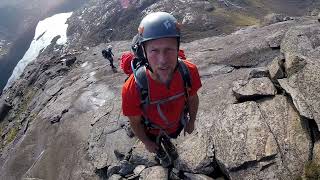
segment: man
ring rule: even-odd
[[[102,54],[104,58],[108,59],[110,63],[110,65],[112,68],[112,69],[116,68],[113,64],[113,58],[114,54],[112,52],[112,46],[110,45],[108,45],[107,49],[102,50]]]
[[[189,61],[183,61],[188,70],[191,81],[191,88],[185,88],[184,83],[184,79],[179,71],[178,53],[180,42],[180,29],[176,19],[170,14],[163,12],[158,12],[147,15],[141,22],[139,28],[139,42],[143,50],[144,57],[148,63],[148,67],[146,73],[148,84],[148,88],[150,103],[146,106],[142,106],[140,95],[134,75],[131,75],[124,85],[122,91],[122,102],[123,114],[129,118],[131,128],[138,139],[140,139],[148,151],[155,153],[163,166],[168,167],[177,157],[177,153],[172,151],[174,147],[167,137],[176,138],[184,128],[185,132],[192,133],[195,127],[195,123],[199,102],[197,92],[201,85],[199,74],[196,66]],[[186,106],[189,114],[189,121],[183,126],[181,120],[186,118],[185,114]]]

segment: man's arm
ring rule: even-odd
[[[199,99],[197,93],[195,95],[191,96],[188,98],[189,112],[190,118],[189,122],[185,128],[185,131],[190,134],[192,133],[194,129],[194,125],[196,118],[198,110],[199,103]]]
[[[151,152],[156,153],[158,146],[152,141],[147,137],[145,131],[144,126],[141,122],[141,116],[131,116],[127,117],[129,118],[130,125],[134,133],[137,137],[137,138],[143,142],[147,150]]]

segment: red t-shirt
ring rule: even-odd
[[[165,122],[160,116],[156,105],[149,105],[147,109],[147,115],[150,121],[154,124],[163,128],[169,135],[175,132],[179,126],[181,113],[183,112],[185,101],[185,96],[181,96],[174,100],[165,103],[160,105],[161,110],[169,121],[169,125],[165,123]],[[151,78],[149,70],[147,72],[147,76],[149,84],[149,90],[150,102],[154,101],[168,98],[173,96],[184,92],[184,88],[182,76],[180,74],[178,69],[174,73],[173,78],[170,84],[170,87],[168,88],[163,84],[156,81]],[[139,116],[143,114],[142,108],[141,110],[140,105],[140,95],[136,86],[135,80],[133,74],[132,74],[125,83],[122,89],[122,104],[123,114],[126,116]],[[184,61],[188,68],[190,73],[191,83],[191,88],[189,91],[189,95],[192,96],[196,94],[198,90],[202,85],[200,79],[197,67],[189,61]],[[159,131],[151,131],[152,134],[157,134]]]

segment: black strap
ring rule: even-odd
[[[140,101],[141,101],[140,105],[143,106],[150,104],[149,91],[149,85],[147,76],[146,72],[146,68],[145,66],[141,66],[139,67],[133,71],[136,84],[137,84],[138,92],[140,92]],[[143,108],[144,110],[144,107],[140,107]]]
[[[191,88],[191,84],[192,84],[191,82],[190,73],[188,68],[184,62],[180,59],[178,59],[178,69],[183,79],[184,83],[184,87],[187,88]]]

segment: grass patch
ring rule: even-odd
[[[7,135],[6,140],[7,138],[7,144],[13,141],[15,138],[18,132],[18,128],[16,127],[12,127],[14,128],[11,128]]]
[[[31,88],[32,89],[28,89],[27,93],[25,94],[21,103],[18,108],[17,117],[16,115],[15,119],[19,119],[21,114],[24,112],[26,112],[28,110],[29,104],[32,100],[34,96],[36,93],[36,91],[35,90]]]
[[[258,25],[260,22],[260,20],[254,17],[249,15],[244,12],[242,12],[239,10],[229,10],[222,8],[217,8],[213,11],[213,15],[224,19],[228,22],[236,26],[245,26]]]
[[[27,94],[26,94],[24,98],[24,102],[21,109],[24,111],[26,111],[28,107],[29,102],[30,103],[34,96],[36,92],[35,90],[31,88],[32,89],[29,89]]]
[[[235,25],[240,26],[245,26],[258,25],[260,22],[260,20],[259,20],[254,17],[249,16],[245,14],[239,13],[235,12],[237,13],[232,13],[232,21]]]

